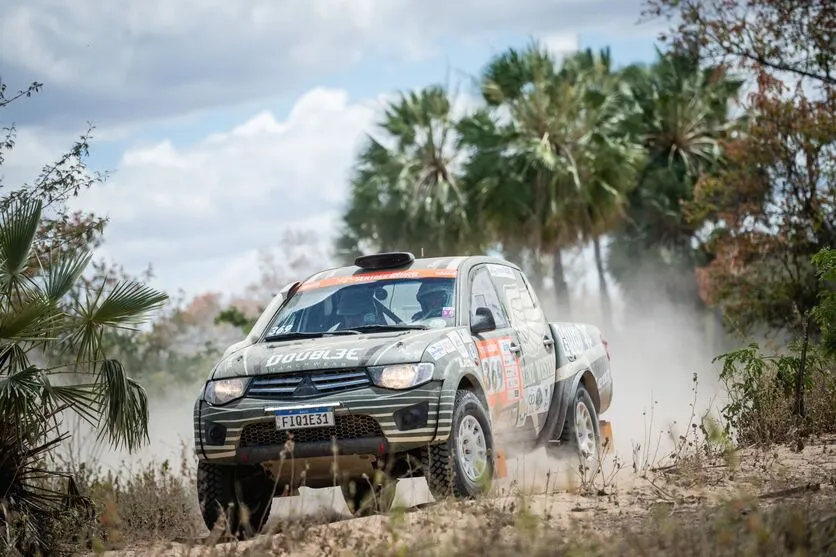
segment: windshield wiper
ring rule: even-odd
[[[347,330],[324,331],[320,332],[292,332],[273,335],[269,335],[264,338],[264,342],[271,342],[283,340],[303,339],[312,338],[319,338],[328,335],[355,335],[361,333],[358,331],[349,329]]]
[[[391,325],[371,325],[355,327],[353,330],[357,332],[388,331],[417,330],[425,330],[429,327],[419,324],[395,324]]]

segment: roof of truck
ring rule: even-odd
[[[515,267],[517,266],[500,258],[478,255],[463,255],[459,256],[452,256],[421,258],[415,258],[410,262],[401,265],[376,268],[364,268],[357,265],[348,265],[321,271],[314,274],[303,281],[304,285],[309,288],[326,286],[343,281],[335,280],[344,277],[363,276],[367,277],[371,275],[383,278],[455,278],[462,265],[468,261],[476,262],[499,263]],[[405,252],[395,252],[399,254],[412,255]],[[377,256],[384,256],[389,254],[373,254]]]

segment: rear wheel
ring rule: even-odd
[[[490,488],[494,472],[493,438],[488,414],[480,400],[473,392],[466,390],[458,390],[453,410],[450,436],[446,442],[431,446],[421,452],[422,467],[430,490],[434,498],[438,499],[451,495],[457,498],[472,498],[487,492]]]
[[[220,465],[201,460],[198,464],[197,479],[197,489],[200,508],[205,525],[211,532],[220,521],[225,527],[228,534],[240,539],[245,539],[258,534],[268,518],[271,509],[273,496],[273,484],[261,467],[251,466]]]
[[[566,422],[560,440],[560,445],[549,451],[556,457],[570,459],[573,463],[577,461],[583,476],[588,477],[597,473],[600,468],[602,451],[601,442],[600,426],[596,409],[590,395],[582,384],[577,389],[567,412]]]

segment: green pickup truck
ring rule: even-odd
[[[405,251],[358,256],[354,265],[323,271],[285,288],[264,311],[247,337],[225,351],[200,392],[194,407],[195,448],[198,456],[197,492],[205,523],[210,530],[222,515],[232,534],[243,538],[258,532],[269,514],[273,496],[295,494],[300,484],[311,488],[340,486],[350,509],[366,509],[368,501],[387,501],[379,478],[425,477],[433,496],[476,497],[490,487],[502,454],[521,454],[545,446],[547,451],[570,452],[594,469],[602,452],[600,415],[611,405],[612,379],[608,347],[598,328],[589,324],[547,321],[531,284],[518,267],[502,259],[484,256],[418,258]]]

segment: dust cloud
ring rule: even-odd
[[[630,482],[635,472],[667,464],[679,445],[684,444],[681,435],[695,441],[703,416],[719,417],[719,410],[726,401],[725,391],[719,380],[719,367],[711,361],[720,352],[727,349],[732,341],[724,335],[712,316],[699,313],[658,293],[647,297],[639,311],[629,309],[610,281],[613,311],[613,327],[605,325],[596,286],[573,296],[571,317],[562,316],[556,311],[550,291],[538,293],[549,320],[591,323],[601,329],[609,345],[613,378],[613,397],[610,407],[598,418],[611,422],[613,443],[602,464],[602,476],[622,484]],[[532,453],[508,460],[508,478],[501,483],[505,487],[531,493],[553,490],[575,491],[581,484],[577,461],[559,461],[549,457],[543,448]],[[642,283],[652,285],[657,283],[652,273],[647,273]]]
[[[167,389],[165,396],[149,395],[149,442],[131,454],[125,449],[114,449],[105,441],[97,441],[96,433],[90,425],[74,416],[68,416],[68,429],[73,432],[73,437],[64,446],[64,452],[74,465],[83,462],[98,468],[102,471],[128,475],[150,465],[160,465],[167,460],[172,469],[179,470],[184,457],[190,465],[194,459],[193,422],[193,406],[202,382],[189,386],[180,386]]]

